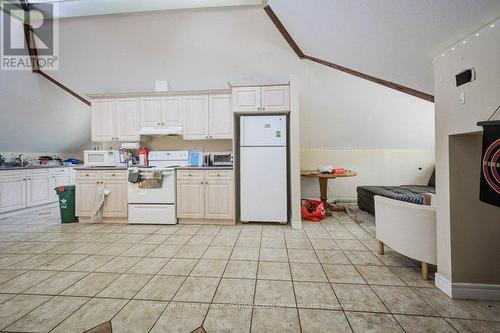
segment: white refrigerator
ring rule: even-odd
[[[240,220],[244,222],[270,222],[287,223],[287,206],[288,200],[287,177],[287,116],[240,116]]]

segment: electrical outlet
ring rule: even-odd
[[[328,185],[328,191],[333,191],[333,185]]]

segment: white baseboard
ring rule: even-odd
[[[298,230],[302,229],[302,220],[295,221],[293,220],[292,219],[291,224],[292,229]]]
[[[467,283],[453,283],[452,288],[453,298],[468,299],[487,300],[500,301],[500,285],[485,284]]]
[[[447,279],[438,273],[435,273],[435,283],[436,287],[442,291],[450,297],[458,299],[466,299],[487,300],[500,301],[500,285],[487,284],[467,283],[452,283]]]
[[[439,273],[435,273],[435,283],[436,287],[442,291],[447,295],[450,297],[452,297],[452,285],[450,281],[440,274]]]

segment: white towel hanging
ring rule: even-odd
[[[91,218],[91,222],[94,222],[101,219],[102,217],[102,207],[106,198],[106,196],[110,194],[110,190],[103,184],[102,183],[96,194],[95,207]]]

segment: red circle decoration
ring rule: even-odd
[[[500,139],[496,139],[485,151],[482,163],[483,173],[485,179],[489,186],[496,192],[500,195],[500,176],[498,171],[500,164]]]

